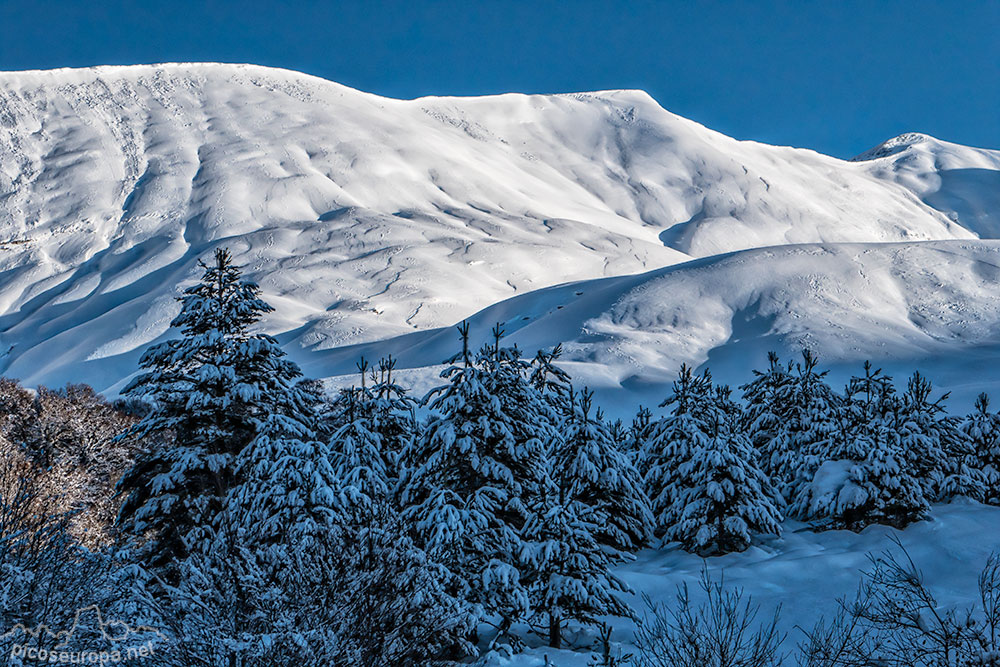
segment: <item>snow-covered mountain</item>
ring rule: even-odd
[[[452,323],[471,316],[480,328],[502,319],[525,348],[567,340],[570,361],[584,376],[630,387],[664,378],[682,362],[739,360],[744,367],[761,348],[814,342],[832,361],[886,357],[945,360],[945,370],[968,363],[970,351],[992,357],[998,338],[998,244],[984,239],[1000,238],[1000,152],[953,145],[921,135],[903,135],[849,162],[804,150],[737,141],[663,110],[645,92],[617,91],[570,95],[390,100],[293,72],[250,66],[200,64],[0,73],[0,371],[32,384],[86,381],[112,392],[133,369],[143,347],[164,336],[177,307],[172,298],[200,273],[196,262],[215,247],[228,245],[277,310],[265,325],[314,376],[346,372],[357,355],[397,350],[410,367],[432,363],[453,349]]]

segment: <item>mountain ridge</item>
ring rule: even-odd
[[[664,110],[645,91],[626,91],[391,100],[289,70],[209,63],[153,65],[0,73],[0,275],[0,370],[34,384],[84,380],[114,392],[146,346],[167,336],[176,294],[197,276],[197,259],[226,244],[278,310],[264,324],[305,360],[346,345],[363,345],[453,323],[517,295],[565,283],[639,274],[688,261],[773,245],[963,241],[1000,236],[992,179],[1000,172],[1000,152],[962,147],[930,138],[874,161],[848,162],[806,150],[735,140]]]

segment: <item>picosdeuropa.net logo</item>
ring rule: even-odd
[[[157,642],[165,638],[157,629],[146,626],[131,626],[126,622],[115,619],[105,620],[97,604],[76,610],[69,630],[53,631],[43,622],[32,628],[18,623],[0,637],[11,642],[9,656],[13,664],[43,663],[48,664],[96,665],[123,663],[156,656]],[[84,629],[89,630],[88,637],[92,634],[94,646],[87,649],[76,645]]]

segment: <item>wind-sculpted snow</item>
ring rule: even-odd
[[[195,263],[219,246],[228,246],[276,309],[266,324],[313,373],[329,367],[327,351],[449,325],[500,301],[563,283],[635,274],[732,251],[799,243],[874,243],[959,239],[1000,236],[996,199],[997,152],[961,147],[926,138],[901,141],[860,162],[846,162],[807,151],[737,141],[667,112],[641,91],[618,91],[572,95],[390,100],[293,72],[249,66],[207,64],[0,73],[0,371],[34,384],[85,381],[114,392],[147,345],[162,338],[178,308],[173,298],[200,273]],[[577,319],[594,319],[595,334],[572,354],[604,365],[611,357],[642,374],[665,372],[676,360],[728,345],[726,308],[710,305],[663,354],[644,348],[663,338],[658,321],[607,314],[598,309]],[[656,293],[661,307],[714,287],[692,278],[678,287],[692,294]],[[622,326],[650,341],[610,342]],[[803,336],[824,326],[799,313]],[[805,275],[807,261],[782,268],[783,275]],[[553,292],[542,292],[527,301],[540,304]],[[765,313],[781,309],[763,298]],[[863,336],[854,347],[873,344]]]

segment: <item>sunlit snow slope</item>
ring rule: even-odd
[[[662,377],[683,360],[700,362],[749,344],[830,342],[830,355],[945,354],[993,343],[996,334],[994,246],[975,239],[1000,237],[1000,153],[948,144],[922,135],[904,135],[848,163],[809,151],[737,141],[667,112],[642,91],[618,91],[572,95],[390,100],[293,72],[249,66],[207,64],[0,73],[0,371],[33,384],[84,381],[114,392],[147,344],[164,336],[177,307],[172,298],[199,274],[196,262],[216,247],[228,246],[278,309],[265,324],[314,375],[342,372],[343,360],[362,349],[376,355],[416,332],[427,355],[444,351],[426,342],[440,328],[493,306],[476,320],[518,319],[526,345],[567,338],[574,361],[625,385]],[[577,307],[554,303],[582,290]],[[824,289],[839,295],[824,309]],[[575,280],[586,287],[545,288]],[[412,355],[410,366],[435,362]],[[750,250],[792,244],[823,245]]]

